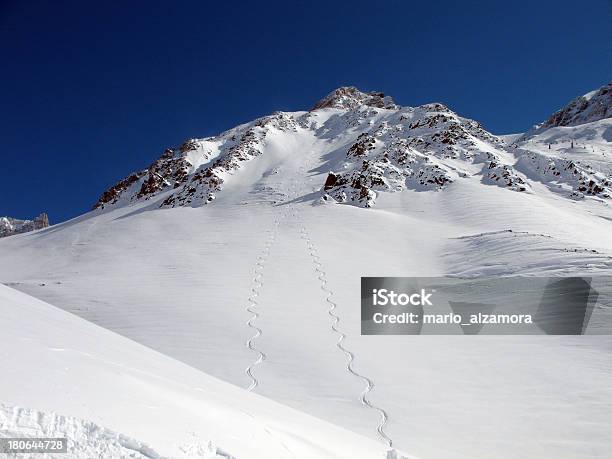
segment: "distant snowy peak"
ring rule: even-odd
[[[585,95],[576,98],[560,110],[555,113],[541,125],[541,128],[557,127],[564,126],[574,126],[612,117],[612,81],[606,85]]]
[[[522,136],[505,136],[509,149],[517,158],[516,167],[532,179],[548,185],[551,190],[563,194],[572,199],[580,200],[588,196],[606,200],[612,198],[612,139],[609,134],[612,130],[612,82],[604,86],[577,98],[551,116],[546,122],[538,125]]]
[[[32,220],[24,220],[8,217],[0,217],[0,237],[4,237],[36,230],[48,227],[49,225],[49,220],[46,213],[41,213],[40,215]]]
[[[381,92],[371,92],[365,93],[360,91],[354,87],[342,87],[333,91],[324,98],[315,104],[311,111],[325,108],[354,109],[363,106],[390,109],[394,109],[398,108],[391,97],[385,95]]]

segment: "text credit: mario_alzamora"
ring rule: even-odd
[[[544,334],[555,335],[577,335],[589,333],[612,334],[612,327],[608,318],[609,309],[598,305],[609,305],[612,297],[612,277],[523,277],[490,277],[468,278],[446,277],[361,277],[361,335],[416,335],[433,334],[448,335],[461,334],[466,335],[487,334],[520,335]]]

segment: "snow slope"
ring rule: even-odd
[[[0,319],[3,329],[0,339],[0,352],[3,368],[0,384],[0,437],[23,436],[68,437],[70,457],[197,458],[261,457],[345,457],[387,457],[383,446],[354,434],[218,380],[147,348],[10,288],[0,285]],[[19,407],[37,407],[42,411]],[[228,450],[217,448],[218,443]]]
[[[383,95],[357,93],[346,88],[327,97],[311,112],[281,113],[236,128],[214,138],[196,140],[160,158],[161,162],[108,190],[91,213],[50,228],[0,241],[0,280],[225,381],[369,437],[424,458],[606,457],[612,448],[612,389],[612,340],[609,336],[543,337],[360,336],[360,276],[372,276],[612,274],[612,212],[605,192],[591,194],[578,191],[587,174],[601,174],[606,161],[594,173],[555,175],[553,169],[519,162],[521,156],[535,152],[510,145],[438,103],[415,108],[397,106]],[[601,316],[611,320],[612,307],[602,305]],[[143,432],[129,432],[109,426],[146,442]],[[342,180],[329,184],[330,171]],[[235,455],[229,443],[217,441]]]

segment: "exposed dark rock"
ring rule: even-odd
[[[378,108],[393,109],[397,107],[391,98],[386,96],[381,92],[373,92],[365,93],[360,91],[354,87],[342,87],[337,89],[315,104],[311,111],[314,110],[326,108],[352,109],[360,105]]]
[[[612,117],[612,82],[611,82],[597,90],[584,96],[577,97],[564,107],[555,113],[541,125],[540,129],[545,128],[563,126],[574,126],[603,119]]]

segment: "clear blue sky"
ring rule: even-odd
[[[476,119],[495,134],[522,131],[541,120],[570,99],[606,83],[612,76],[612,1],[473,2],[469,1],[335,1],[172,2],[134,1],[117,2],[0,0],[1,111],[0,214],[26,218],[46,210],[54,223],[86,212],[108,186],[157,158],[165,147],[175,145],[187,138],[208,136],[275,110],[304,110],[337,86],[354,85],[364,90],[382,90],[404,106],[440,100],[462,115]]]

